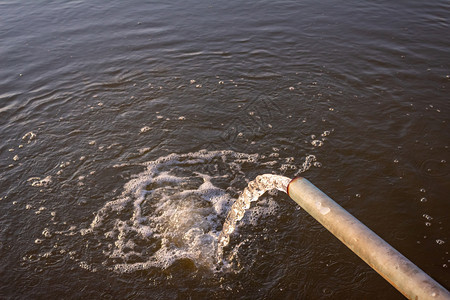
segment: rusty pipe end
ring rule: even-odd
[[[299,180],[303,180],[305,178],[301,176],[299,176],[294,178],[289,182],[288,186],[287,184],[286,192],[288,195],[288,196],[292,198],[289,193],[289,188],[291,184],[292,183]]]

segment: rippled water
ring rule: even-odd
[[[448,289],[449,282],[450,175],[449,28],[449,1],[378,1],[374,2],[268,1],[178,1],[149,3],[142,1],[28,1],[0,0],[0,133],[0,297],[5,298],[232,298],[287,298],[396,299],[402,296],[284,194],[269,191],[248,209],[224,250],[228,268],[218,270],[212,258],[214,245],[234,199],[258,175],[267,173],[293,177],[300,172],[309,154],[317,158],[303,175]]]

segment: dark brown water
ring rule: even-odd
[[[234,199],[257,175],[271,173],[294,178],[309,154],[318,160],[303,175],[449,290],[450,174],[450,107],[449,90],[450,72],[449,1],[224,1],[23,1],[5,0],[0,2],[0,298],[83,298],[218,299],[222,298],[281,299],[402,299],[400,294],[281,192],[265,193],[243,216],[224,251],[225,262],[219,265],[212,259],[222,225]]]

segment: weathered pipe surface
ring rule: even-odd
[[[290,197],[363,260],[397,289],[405,296],[410,299],[450,299],[450,293],[443,287],[382,239],[306,179],[299,177],[292,180],[287,187],[287,192]]]

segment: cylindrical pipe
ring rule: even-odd
[[[405,296],[410,299],[450,299],[450,293],[443,287],[363,224],[306,179],[299,177],[292,180],[287,187],[287,192],[290,197],[363,260]]]

